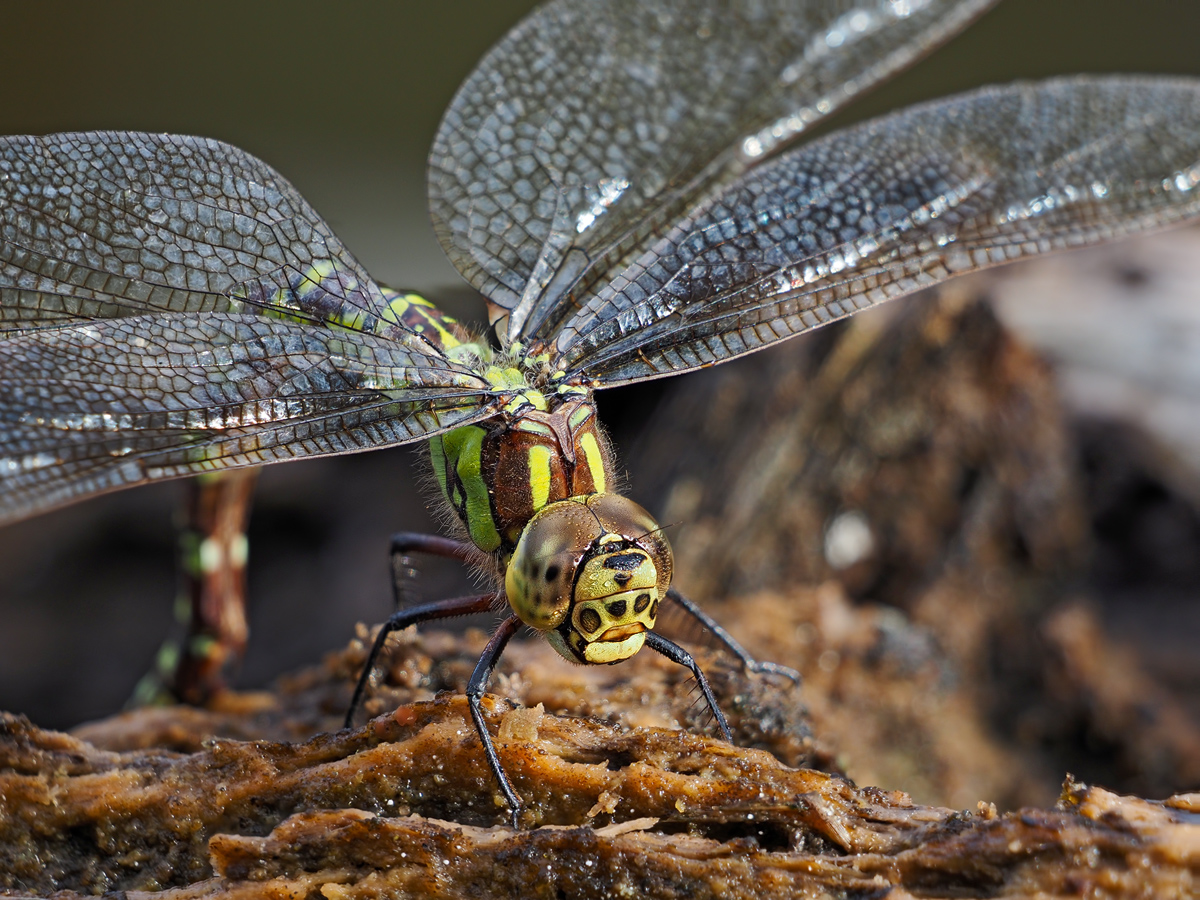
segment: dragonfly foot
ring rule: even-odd
[[[781,664],[763,661],[751,660],[746,663],[746,670],[751,673],[768,676],[773,675],[781,676],[798,685],[802,682],[802,676],[797,670]]]

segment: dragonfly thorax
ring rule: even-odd
[[[527,404],[481,423],[458,428],[430,440],[431,465],[443,495],[479,549],[507,561],[531,518],[550,504],[576,496],[603,493],[613,484],[609,449],[589,396],[573,396],[551,409],[540,409]]]
[[[637,653],[656,620],[659,604],[669,588],[673,570],[673,551],[655,520],[638,504],[618,494],[599,493],[561,500],[544,507],[527,523],[505,572],[505,588],[509,604],[524,623],[545,634],[552,646],[568,660],[595,664],[616,663]]]

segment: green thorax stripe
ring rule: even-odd
[[[431,459],[436,477],[445,497],[467,528],[473,543],[483,551],[490,553],[500,549],[501,542],[491,507],[490,494],[482,469],[483,442],[489,433],[484,427],[474,425],[460,427],[430,440]]]

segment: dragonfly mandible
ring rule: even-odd
[[[353,714],[387,634],[410,623],[507,605],[508,611],[469,682],[468,697],[481,742],[515,824],[521,805],[492,744],[479,704],[497,658],[520,624],[530,625],[575,663],[618,663],[646,645],[691,669],[726,736],[724,718],[694,658],[654,631],[660,603],[673,603],[710,626],[750,668],[761,668],[671,585],[671,548],[648,512],[613,491],[613,455],[596,420],[593,391],[719,364],[958,274],[1190,220],[1200,208],[1200,82],[1179,79],[1074,78],[985,89],[915,107],[792,147],[830,113],[970,23],[992,0],[731,0],[623,2],[556,0],[533,12],[487,54],[446,111],[431,154],[429,197],[436,232],[451,261],[487,302],[492,338],[472,333],[420,297],[377,285],[298,192],[268,165],[225,143],[199,138],[114,131],[8,138],[0,146],[0,518],[11,521],[102,492],[165,479],[427,440],[442,496],[459,524],[456,538],[404,537],[396,552],[425,551],[488,564],[495,588],[484,595],[400,609],[381,630],[356,690]]]

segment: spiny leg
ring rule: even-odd
[[[514,615],[501,624],[488,643],[470,679],[467,690],[468,705],[488,762],[511,810],[512,824],[515,830],[522,803],[503,770],[482,716],[480,702],[492,675],[497,661],[504,648],[520,625],[520,619]],[[410,532],[393,534],[391,542],[394,599],[398,610],[412,601],[407,588],[417,573],[408,557],[409,553],[420,553],[456,560],[468,564],[474,561],[476,555],[473,547],[468,543],[436,535]],[[381,648],[384,637],[382,631],[372,651],[372,659]],[[360,695],[356,689],[355,703]]]
[[[394,609],[399,610],[416,602],[416,597],[409,589],[418,573],[408,554],[417,553],[457,560],[468,565],[475,561],[476,553],[472,545],[462,541],[431,534],[408,532],[400,532],[391,536],[390,557],[393,576],[392,583],[393,587]]]
[[[706,677],[690,653],[669,640],[654,632],[647,632],[645,644],[672,661],[689,668],[701,690],[709,707],[720,727],[726,741],[733,743],[732,735],[724,715],[720,709]]]
[[[668,591],[667,597],[711,632],[714,637],[731,653],[739,660],[745,670],[756,673],[782,675],[797,684],[801,681],[800,673],[789,667],[777,663],[758,661],[723,627],[697,605],[672,587]]]
[[[349,728],[361,702],[377,660],[390,634],[414,624],[427,621],[490,611],[495,601],[495,593],[443,600],[398,610],[383,624],[365,662],[345,718],[344,727]]]
[[[482,744],[485,755],[511,811],[511,823],[514,830],[519,828],[518,819],[523,803],[505,774],[483,718],[480,702],[499,658],[505,647],[521,624],[520,618],[513,614],[503,622],[492,636],[484,650],[469,681],[466,693],[471,714]]]

